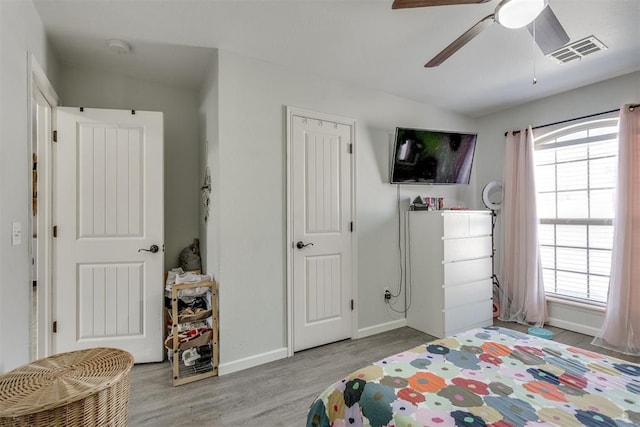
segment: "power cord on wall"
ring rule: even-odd
[[[399,275],[398,290],[397,294],[390,293],[392,298],[396,298],[401,295],[402,290],[403,276],[403,272],[402,263],[403,259],[401,239],[401,218],[400,195],[400,188],[398,183],[396,188],[397,221],[397,234],[398,256]]]
[[[401,212],[400,187],[398,183],[396,186],[397,206],[397,232],[398,254],[399,277],[398,290],[396,294],[389,291],[385,296],[385,304],[393,311],[397,313],[406,314],[411,304],[410,291],[409,294],[409,301],[407,305],[407,296],[405,296],[405,309],[399,310],[393,307],[391,301],[392,298],[398,298],[402,293],[403,280],[405,279],[404,273],[407,267],[407,257],[405,253],[403,258],[401,231],[402,233],[401,224]],[[408,233],[404,233],[407,235],[407,239],[409,239]],[[409,240],[405,243],[410,244]],[[390,295],[389,299],[386,295]]]

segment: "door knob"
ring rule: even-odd
[[[138,252],[145,251],[153,253],[157,253],[159,251],[159,247],[156,245],[152,245],[148,248],[150,249],[146,249],[142,248],[138,250]]]
[[[301,241],[299,241],[296,243],[296,247],[299,249],[302,249],[308,246],[313,246],[313,243],[309,243],[305,244]]]

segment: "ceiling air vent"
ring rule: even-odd
[[[548,57],[561,64],[580,59],[595,52],[606,49],[608,48],[594,36],[590,36],[588,37],[567,45],[547,55]]]

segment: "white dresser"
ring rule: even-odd
[[[408,326],[439,338],[476,327],[492,325],[492,272],[491,211],[408,211],[407,243],[409,248],[410,272],[407,283],[411,297],[407,318]]]

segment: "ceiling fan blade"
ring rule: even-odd
[[[417,7],[443,6],[450,5],[469,4],[473,4],[484,3],[491,0],[394,0],[392,5],[392,9],[414,8]]]
[[[570,39],[563,27],[552,10],[550,6],[546,6],[537,18],[531,23],[527,27],[532,36],[534,35],[534,22],[535,24],[535,41],[543,53],[543,54],[547,55],[565,45],[570,41]]]
[[[470,41],[481,32],[494,22],[495,14],[490,14],[481,20],[464,33],[429,61],[425,66],[429,68],[438,66]]]

